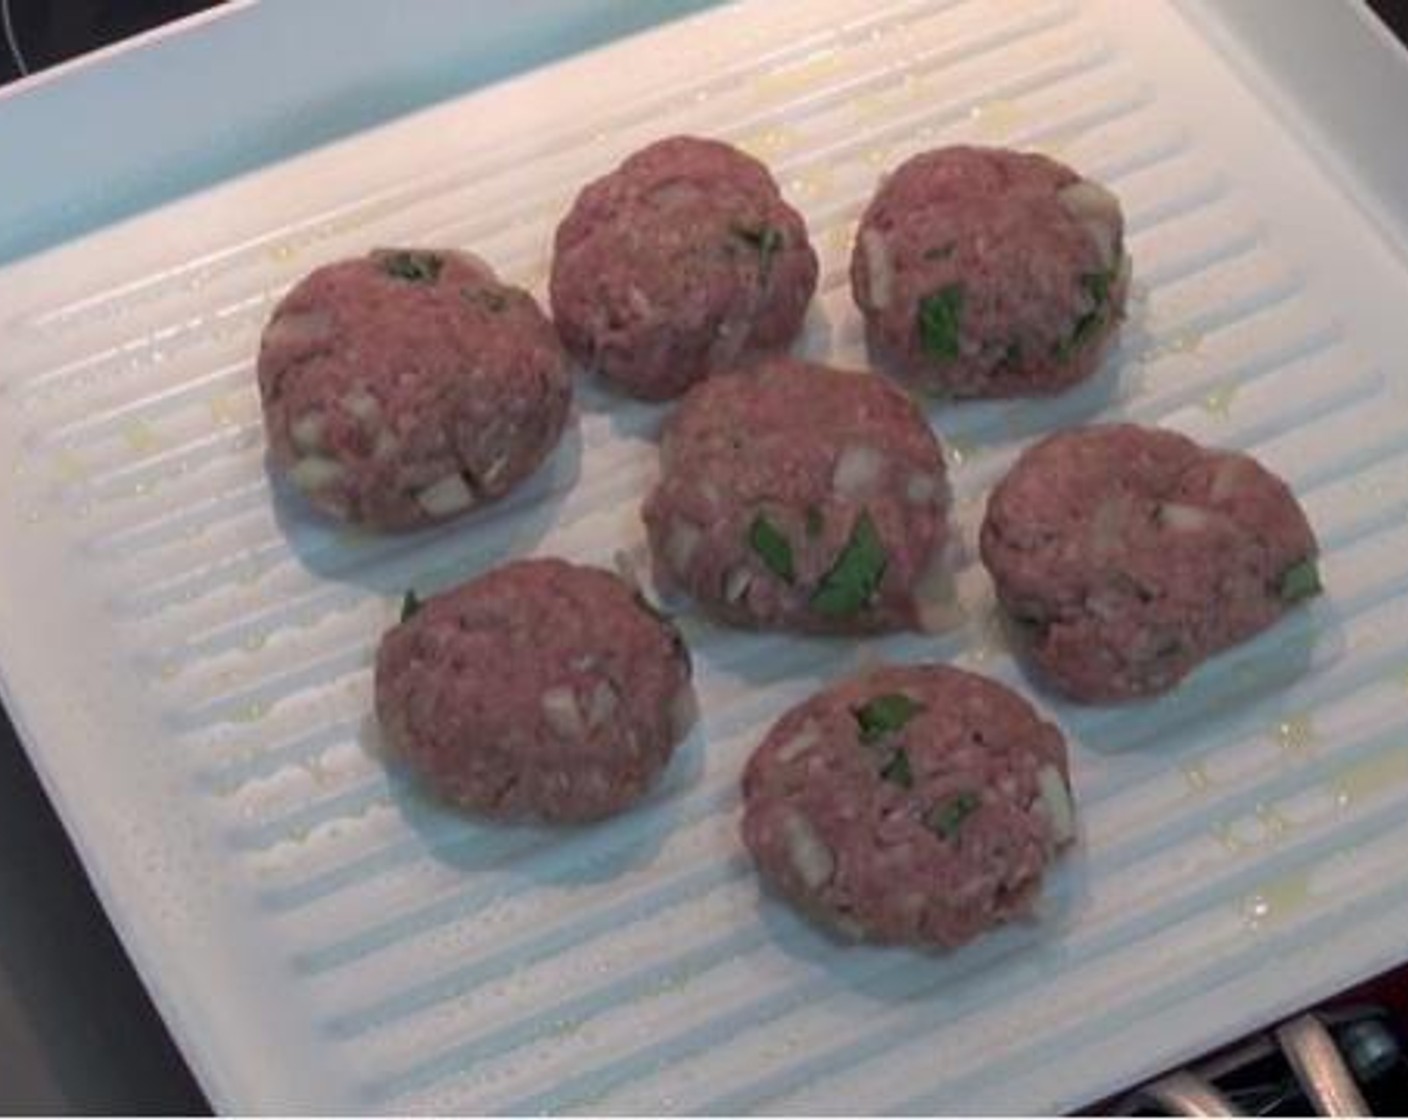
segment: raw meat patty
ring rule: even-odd
[[[626,394],[653,401],[673,398],[710,373],[735,367],[746,355],[784,349],[795,339],[817,282],[818,265],[802,217],[781,198],[777,185],[761,162],[721,142],[683,136],[659,141],[629,157],[619,168],[584,188],[556,232],[550,287],[553,316],[566,346],[583,366],[595,369]]]
[[[258,377],[271,459],[318,508],[339,518],[380,529],[403,529],[443,520],[499,498],[536,469],[559,442],[572,401],[570,368],[550,323],[527,292],[500,283],[488,267],[472,255],[452,251],[382,250],[316,269],[282,298],[264,332],[258,362]]]
[[[713,378],[693,388],[667,422],[661,446],[661,477],[642,510],[659,584],[684,590],[719,620],[738,626],[841,633],[924,627],[932,612],[945,607],[948,491],[942,449],[915,403],[886,379],[779,358],[763,363],[747,376]]]
[[[615,813],[638,799],[662,771],[694,717],[689,655],[678,632],[614,574],[553,559],[515,561],[427,601],[384,636],[377,656],[375,687],[377,716],[389,744],[446,800],[499,817],[531,817],[560,822],[585,821]]]
[[[1319,591],[1316,539],[1303,512],[1286,484],[1245,454],[1206,449],[1174,432],[1123,424],[1076,429],[1051,436],[1027,449],[990,496],[981,534],[981,555],[1028,654],[1052,684],[1074,699],[1094,702],[1120,700],[1165,692],[1207,657],[1269,627],[1299,601]]]
[[[852,296],[865,318],[868,345],[875,361],[927,392],[958,397],[1008,397],[1058,392],[1090,376],[1098,367],[1124,313],[1130,266],[1123,247],[1123,220],[1118,200],[1108,191],[1047,156],[960,145],[912,156],[884,181],[861,218],[851,263]]]
[[[878,669],[835,684],[791,710],[776,723],[748,762],[743,781],[743,837],[763,876],[802,910],[852,938],[953,948],[1008,920],[1030,915],[1048,865],[1076,835],[1064,738],[1019,695],[987,678],[948,667],[918,665]]]

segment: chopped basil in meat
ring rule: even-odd
[[[808,506],[805,515],[805,527],[808,537],[813,538],[819,537],[822,533],[824,528],[824,516],[819,506]]]
[[[1282,600],[1287,603],[1294,603],[1321,593],[1323,589],[1316,563],[1313,558],[1306,558],[1287,569],[1282,575],[1279,581],[1279,593]]]
[[[848,540],[810,600],[812,607],[824,616],[841,617],[852,615],[868,606],[878,590],[887,565],[887,557],[868,512],[862,511],[855,524]]]
[[[433,283],[438,279],[444,262],[441,256],[433,252],[402,250],[385,253],[379,259],[379,264],[383,272],[396,279],[412,283]]]
[[[1083,274],[1080,278],[1080,283],[1097,306],[1103,306],[1108,300],[1110,286],[1114,277],[1113,271],[1103,271],[1103,272]]]
[[[932,809],[926,814],[924,822],[929,829],[948,841],[956,838],[964,822],[980,806],[980,798],[975,792],[964,791],[953,795]]]
[[[1007,615],[1018,631],[1029,639],[1039,641],[1044,640],[1050,625],[1050,619],[1038,608],[1033,605],[1025,604],[1008,608]]]
[[[400,617],[401,622],[406,622],[421,610],[424,604],[413,590],[407,590],[403,598]]]
[[[501,292],[487,288],[464,287],[461,292],[464,299],[471,303],[476,303],[483,307],[490,312],[496,314],[503,312],[508,304],[508,300]]]
[[[748,544],[770,571],[789,584],[795,581],[795,569],[792,548],[786,536],[762,514],[758,514],[753,521],[748,532]]]
[[[764,285],[768,281],[774,256],[784,246],[784,236],[781,230],[767,225],[749,227],[735,225],[732,231],[734,235],[757,250],[759,257],[760,274]]]
[[[885,780],[897,785],[904,789],[911,789],[913,785],[913,777],[908,757],[903,748],[895,750],[880,772],[880,777]]]
[[[922,348],[927,357],[947,361],[959,358],[960,314],[963,302],[963,288],[961,284],[951,284],[921,299],[919,304],[918,325]]]
[[[924,706],[903,693],[887,693],[876,696],[853,712],[860,729],[861,742],[868,744],[904,727],[915,715],[924,710]]]
[[[923,254],[923,259],[931,261],[946,259],[953,255],[956,248],[956,242],[951,241],[939,246],[931,247],[925,250]]]
[[[1079,317],[1069,339],[1057,347],[1059,359],[1065,360],[1077,349],[1084,345],[1105,321],[1110,291],[1115,275],[1113,269],[1103,272],[1082,274],[1079,279],[1081,285],[1094,305],[1092,309]]]

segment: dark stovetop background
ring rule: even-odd
[[[0,788],[8,791],[11,811],[0,814],[0,1113],[206,1113],[209,1106],[173,1044],[107,922],[72,849],[4,715],[0,711]],[[31,72],[215,5],[209,0],[9,0],[11,28]],[[1402,41],[1408,42],[1408,0],[1371,0],[1372,5]],[[1407,968],[1377,991],[1402,1013],[1408,1005]],[[0,85],[21,76],[20,66],[0,38]]]

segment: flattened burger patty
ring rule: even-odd
[[[1004,922],[1030,914],[1049,863],[1076,835],[1063,735],[1017,694],[989,679],[949,667],[919,665],[879,669],[835,684],[788,712],[774,725],[748,762],[743,781],[743,838],[763,876],[803,911],[852,938],[953,948]]]
[[[1204,659],[1271,626],[1298,602],[1318,592],[1317,542],[1305,515],[1285,483],[1245,454],[1207,449],[1174,432],[1123,424],[1060,432],[1027,449],[990,497],[981,535],[982,558],[1032,660],[1055,686],[1078,701],[1114,701],[1155,694],[1170,689]]]
[[[739,626],[840,633],[923,627],[933,599],[943,588],[949,498],[942,449],[918,406],[886,379],[778,358],[738,376],[710,379],[691,390],[667,423],[661,446],[661,476],[643,511],[658,581],[686,591],[719,620]]]
[[[258,362],[258,377],[271,459],[316,506],[333,516],[379,529],[404,529],[440,521],[500,498],[540,465],[558,443],[570,410],[571,380],[567,359],[550,323],[527,291],[501,284],[479,259],[453,251],[379,250],[364,257],[322,266],[301,281],[281,300],[264,331]]]
[[[852,296],[865,318],[868,343],[875,361],[929,392],[960,397],[1007,397],[1058,392],[1088,377],[1097,369],[1124,313],[1130,266],[1123,245],[1123,220],[1118,200],[1109,191],[1044,155],[959,145],[913,156],[885,179],[861,218],[851,263]]]
[[[678,632],[614,574],[553,559],[515,561],[429,600],[384,636],[378,652],[375,687],[377,717],[391,747],[446,800],[499,817],[531,817],[560,822],[585,821],[615,813],[641,797],[662,770],[693,719],[694,706],[689,655]]]
[[[771,175],[760,162],[723,142],[682,136],[659,141],[631,156],[614,171],[584,188],[556,232],[550,287],[553,314],[563,340],[576,359],[632,396],[654,400],[673,398],[710,373],[734,367],[747,355],[784,349],[796,337],[817,282],[818,264],[801,216],[783,200]]]

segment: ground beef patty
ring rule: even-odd
[[[1122,424],[1060,432],[1028,448],[990,496],[981,534],[982,559],[995,581],[998,595],[1036,666],[1062,691],[1083,702],[1120,700],[1168,691],[1205,658],[1270,626],[1297,602],[1319,592],[1316,539],[1299,504],[1285,484],[1245,454],[1208,450],[1173,432]]]
[[[570,409],[571,381],[567,359],[548,320],[527,292],[500,283],[488,267],[472,255],[451,251],[383,250],[316,269],[282,298],[264,332],[257,367],[271,459],[317,507],[340,518],[382,529],[402,529],[442,520],[499,498],[539,466],[559,441]]]
[[[817,281],[818,265],[801,216],[781,198],[777,185],[761,162],[721,142],[676,136],[655,143],[629,157],[619,168],[584,188],[556,233],[550,288],[553,314],[566,346],[583,365],[595,369],[627,394],[650,400],[671,399],[708,374],[733,367],[746,355],[786,348],[797,335]]]
[[[788,712],[775,724],[747,764],[743,781],[743,837],[763,876],[799,907],[850,937],[954,948],[1005,921],[1030,914],[1047,866],[1075,834],[1064,737],[1017,694],[987,678],[948,667],[921,665],[878,669],[834,684]]]
[[[1130,262],[1123,249],[1123,220],[1118,200],[1108,191],[1048,157],[1004,150],[961,146],[926,152],[909,159],[884,181],[861,218],[851,264],[852,296],[864,316],[873,359],[926,391],[960,397],[1007,397],[1058,392],[1094,373],[1124,313]]]
[[[584,821],[614,813],[638,799],[661,772],[694,717],[690,659],[678,631],[614,574],[553,559],[515,561],[416,606],[382,640],[376,664],[376,713],[388,742],[444,799],[504,818],[530,816],[551,821]]]
[[[861,632],[924,626],[926,610],[944,588],[948,495],[942,449],[922,413],[908,397],[885,379],[778,357],[745,375],[712,379],[692,389],[667,422],[661,446],[661,477],[642,510],[659,583],[688,593],[718,619],[734,625],[825,632]]]

